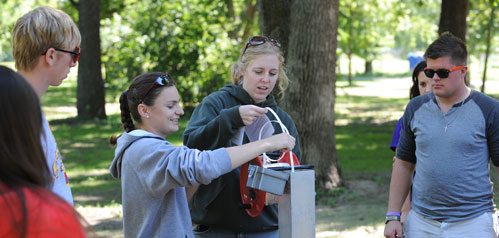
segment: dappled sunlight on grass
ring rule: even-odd
[[[384,227],[383,218],[386,211],[393,153],[389,148],[394,128],[398,119],[402,116],[405,107],[409,100],[409,89],[412,84],[407,60],[396,60],[395,62],[385,63],[374,61],[373,65],[376,71],[373,75],[354,75],[353,86],[348,85],[344,75],[338,77],[336,84],[335,115],[337,156],[346,182],[346,187],[318,196],[316,216],[316,237],[381,237]],[[71,72],[69,79],[65,80],[60,87],[50,87],[43,99],[43,109],[49,121],[64,161],[75,201],[75,206],[98,231],[100,237],[113,237],[117,234],[121,235],[121,181],[111,177],[108,169],[114,156],[115,146],[109,144],[109,138],[113,135],[119,136],[123,131],[120,118],[119,104],[116,98],[109,95],[118,95],[122,92],[107,93],[106,113],[109,119],[84,121],[76,118],[76,73]],[[174,145],[178,146],[182,145],[182,135],[189,119],[189,115],[184,115],[179,122],[179,131],[168,136],[167,140]],[[489,78],[486,85],[486,93],[492,93],[499,99],[499,77],[491,80],[494,74],[499,76],[499,67],[488,72]],[[477,78],[477,72],[473,72],[472,85],[479,85],[481,78]],[[362,63],[354,69],[359,73],[363,71]],[[492,169],[492,181],[497,181],[495,169]],[[397,70],[389,73],[379,73],[388,68]],[[497,194],[497,184],[493,188]],[[346,61],[341,61],[344,68]]]
[[[116,179],[112,178],[110,174],[104,174],[106,175],[94,176],[82,176],[70,177],[70,182],[74,197],[75,204],[84,205],[106,205],[117,201],[121,202],[121,188],[120,181]]]
[[[360,170],[355,173],[344,173],[345,186],[336,188],[325,192],[318,189],[316,205],[316,237],[336,237],[340,238],[347,237],[382,237],[382,232],[384,228],[383,222],[388,200],[388,194],[390,178],[387,174],[382,174],[374,176],[364,173]]]
[[[109,174],[109,170],[106,168],[87,169],[83,169],[75,167],[71,169],[71,175],[72,177],[81,176],[98,176],[102,175]]]
[[[71,147],[76,148],[90,148],[95,146],[95,144],[93,143],[81,143],[77,142],[79,143],[75,143],[71,145]]]
[[[401,98],[386,98],[374,96],[363,96],[350,95],[338,97],[335,107],[335,113],[336,117],[335,124],[339,126],[354,123],[369,123],[378,124],[387,122],[397,120],[403,115],[403,111],[409,100]]]
[[[374,237],[378,238],[379,237],[383,237],[384,227],[385,227],[384,223],[380,223],[380,224],[369,226],[358,226],[351,229],[346,230],[342,231],[316,231],[316,238],[357,238],[361,237],[363,238]]]
[[[53,120],[50,124],[63,157],[76,205],[93,206],[105,206],[113,203],[117,201],[121,202],[121,185],[120,180],[113,179],[108,169],[114,157],[114,153],[115,147],[108,142],[111,135],[118,135],[123,133],[119,114],[108,114],[108,120],[97,120],[85,121],[75,118],[66,118],[62,120]],[[182,145],[182,134],[187,124],[187,118],[181,118],[179,124],[180,130],[169,136],[168,140],[173,144],[178,145]]]
[[[337,88],[336,92],[338,96],[375,96],[385,98],[409,98],[409,89],[412,85],[412,81],[410,76],[406,77],[397,78],[376,78],[376,80],[368,81],[355,81],[355,87],[349,87],[347,82],[342,81]],[[346,86],[341,86],[343,84]]]
[[[388,196],[388,178],[374,177],[378,179],[363,179],[364,174],[356,177],[349,176],[347,181],[346,188],[342,188],[336,196],[333,190],[333,194],[328,194],[329,198],[327,202],[329,206],[326,206],[320,202],[316,209],[316,237],[381,237],[384,228],[383,215],[386,211],[387,200]]]
[[[390,121],[392,122],[378,124],[360,123],[354,123],[344,126],[336,126],[336,145],[339,161],[342,169],[344,173],[356,173],[360,172],[367,173],[389,173],[391,170],[391,158],[393,157],[393,153],[389,148],[393,131],[396,121]]]
[[[47,120],[51,121],[52,120],[63,119],[76,116],[77,112],[76,107],[66,106],[56,106],[54,107],[42,106],[42,109],[47,119]]]
[[[84,218],[89,224],[93,226],[93,229],[97,231],[98,237],[115,238],[123,238],[122,209],[121,204],[115,203],[110,203],[109,205],[103,206],[75,206],[76,210],[81,214],[85,214]]]

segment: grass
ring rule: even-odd
[[[107,120],[82,121],[73,117],[62,119],[52,119],[50,123],[65,162],[75,198],[75,203],[84,206],[104,206],[121,201],[120,182],[112,178],[108,172],[108,168],[114,156],[114,146],[109,144],[109,138],[113,135],[119,135],[122,131],[119,113],[109,114]],[[389,99],[373,97],[349,96],[337,96],[337,108],[341,108],[336,115],[339,121],[349,121],[336,127],[336,143],[342,169],[346,174],[355,173],[383,174],[391,172],[391,160],[392,152],[387,148],[396,121],[389,117],[374,113],[388,110],[387,105],[396,108],[402,108],[404,99]],[[47,118],[58,118],[49,114],[57,114],[57,109],[71,105],[74,105],[76,96],[76,80],[70,79],[61,86],[55,88],[51,87],[43,98],[44,111],[49,111]],[[179,122],[180,130],[167,138],[172,144],[182,145],[182,133],[188,122],[188,116],[183,116]],[[378,123],[381,119],[385,122]],[[395,111],[401,109],[391,109]]]
[[[386,207],[386,196],[393,153],[387,148],[397,119],[401,116],[406,99],[374,96],[364,96],[358,94],[374,84],[379,85],[385,80],[398,80],[397,78],[378,76],[366,81],[364,74],[360,80],[355,79],[354,87],[344,86],[342,80],[338,82],[336,109],[336,144],[340,163],[348,187],[338,188],[325,194],[317,194],[317,232],[331,231],[340,232],[382,223],[382,215]],[[109,136],[121,134],[120,114],[116,111],[108,110],[108,120],[82,121],[74,118],[75,110],[66,110],[75,104],[76,92],[76,78],[70,78],[57,88],[50,87],[43,99],[43,105],[64,159],[77,208],[92,222],[101,237],[120,237],[121,231],[120,222],[121,186],[120,181],[112,178],[107,170],[114,156],[114,146],[109,144]],[[188,122],[188,115],[180,119],[180,131],[166,138],[177,146],[182,144],[182,133]],[[94,220],[87,210],[111,210],[113,215],[103,220]],[[372,193],[384,194],[373,198]],[[358,190],[371,191],[371,193],[364,193]],[[116,103],[108,99],[108,104]],[[344,215],[354,211],[354,215]]]
[[[336,144],[339,161],[347,186],[324,192],[317,191],[316,229],[318,237],[346,237],[345,232],[360,237],[381,236],[383,225],[383,215],[386,210],[393,152],[389,148],[394,127],[408,101],[408,90],[411,84],[406,61],[389,59],[390,61],[374,62],[374,68],[380,71],[390,68],[399,70],[388,73],[375,72],[371,75],[355,74],[353,85],[349,85],[345,76],[339,76],[336,85],[335,121],[336,127]],[[63,156],[75,200],[75,206],[84,214],[86,219],[92,220],[95,228],[101,237],[121,237],[121,188],[120,181],[111,177],[108,168],[114,156],[114,146],[109,144],[109,137],[122,132],[117,98],[106,96],[108,120],[82,121],[74,118],[76,114],[76,70],[72,69],[70,76],[60,87],[50,87],[42,101],[43,107],[51,126],[60,150]],[[180,119],[180,131],[166,138],[175,145],[182,145],[182,133],[188,122],[188,115]],[[499,99],[499,79],[489,80],[487,84],[487,93]],[[492,67],[489,71],[488,75],[499,75],[499,67]],[[106,213],[107,217],[93,220],[93,213]],[[495,169],[492,169],[491,177],[494,183],[497,179]],[[472,85],[479,85],[479,80],[472,81]],[[346,65],[346,61],[342,60],[342,66]],[[118,93],[108,93],[108,95],[118,95]],[[493,187],[497,194],[497,186]],[[7,63],[11,68],[13,63]]]
[[[114,151],[115,147],[110,144],[108,139],[113,135],[119,135],[122,131],[119,115],[115,114],[109,116],[108,120],[96,121],[81,121],[77,119],[68,119],[51,121],[51,126],[64,159],[76,204],[83,206],[102,206],[111,205],[116,202],[121,202],[121,188],[120,181],[112,178],[108,170],[114,156]],[[182,145],[182,133],[187,124],[187,118],[185,117],[179,122],[180,130],[166,138],[173,144]]]
[[[111,98],[106,100],[113,110],[108,114],[108,120],[96,120],[86,121],[75,118],[76,90],[77,80],[73,71],[69,78],[59,87],[50,87],[42,99],[42,104],[65,163],[76,206],[87,206],[100,207],[113,206],[117,203],[121,204],[121,185],[119,180],[112,178],[108,169],[114,157],[114,146],[109,143],[109,138],[113,135],[117,136],[123,131],[116,103]],[[167,140],[175,145],[182,145],[182,134],[188,122],[188,117],[184,116],[179,122],[179,131],[170,135]]]
[[[389,149],[389,145],[396,122],[394,121],[381,124],[359,123],[355,123],[343,126],[337,126],[336,131],[336,144],[339,161],[343,172],[347,174],[355,173],[374,174],[391,173],[391,159],[393,152]]]

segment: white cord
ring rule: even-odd
[[[285,125],[282,122],[274,110],[269,107],[265,107],[275,116],[276,120],[272,120],[265,123],[260,130],[259,135],[259,140],[261,140],[261,135],[263,130],[268,123],[276,122],[277,123],[281,126],[281,130],[285,133],[289,135],[289,132]],[[263,154],[263,163],[264,167],[267,163],[267,160],[271,162],[275,162],[284,157],[284,155],[283,155],[276,160],[272,159],[271,159],[267,156],[265,152]],[[291,172],[294,172],[294,162],[293,158],[292,153],[293,152],[289,151],[291,170]]]

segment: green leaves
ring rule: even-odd
[[[434,40],[437,35],[439,15],[440,11],[440,1],[436,0],[421,1],[407,0],[391,1],[393,0],[377,0],[375,1],[340,1],[339,32],[339,47],[342,52],[348,52],[350,46],[352,49],[352,53],[367,60],[373,60],[379,52],[385,49],[395,49],[402,57],[406,57],[407,53],[413,51],[422,51]]]
[[[157,71],[168,72],[177,82],[177,87],[185,102],[198,102],[205,96],[221,87],[229,81],[229,70],[231,63],[237,59],[241,41],[228,38],[227,29],[235,29],[239,21],[230,22],[225,1],[189,0],[177,0],[161,1],[149,0],[139,1],[131,0],[126,2],[125,7],[111,18],[103,20],[102,26],[103,62],[105,66],[106,81],[107,87],[123,90],[134,77],[144,72]],[[243,2],[233,3],[238,12],[242,12],[244,7]]]
[[[499,9],[497,9],[499,6],[499,0],[475,0],[470,2],[470,8],[467,23],[467,45],[470,53],[480,58],[481,54],[485,53],[487,42],[487,32],[489,27],[491,27],[493,40],[490,42],[498,42],[499,40],[497,36],[497,29],[499,29]],[[493,20],[494,21],[490,22],[493,7],[495,8]],[[493,45],[490,49],[494,49],[498,45]]]

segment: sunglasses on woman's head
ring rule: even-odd
[[[162,74],[154,81],[152,85],[146,93],[143,98],[142,101],[146,98],[153,88],[158,87],[160,87],[168,85],[170,82],[170,78],[168,74]]]
[[[252,36],[248,41],[245,48],[242,53],[241,56],[242,57],[249,46],[255,46],[264,44],[266,42],[270,42],[274,45],[279,48],[281,47],[281,44],[276,40],[272,38],[263,36]]]
[[[77,47],[76,48],[74,51],[68,51],[66,50],[53,47],[50,47],[57,51],[68,53],[72,54],[72,59],[73,63],[76,63],[78,60],[80,56],[81,48]],[[46,51],[41,54],[44,55],[45,55],[48,50],[48,48]]]
[[[428,67],[425,67],[424,70],[425,75],[429,78],[433,78],[436,72],[437,76],[442,79],[444,78],[448,78],[450,73],[461,69],[465,66],[464,65],[460,65],[450,69],[437,69],[439,70],[428,69]]]

